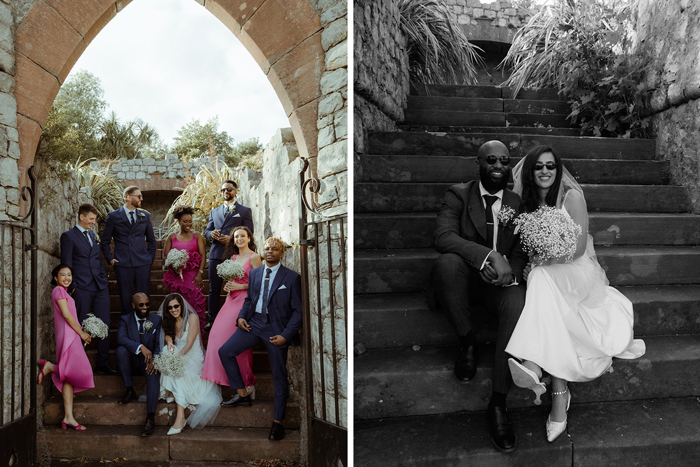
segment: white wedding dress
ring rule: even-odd
[[[168,391],[172,392],[176,403],[192,410],[186,422],[191,428],[202,427],[213,421],[217,417],[222,399],[220,387],[214,383],[201,378],[204,362],[204,353],[200,339],[199,331],[191,348],[184,356],[186,368],[184,376],[180,378],[173,378],[161,373],[161,383],[160,398],[167,400]],[[187,342],[187,328],[189,324],[188,319],[181,333],[182,337],[174,338],[175,351],[180,352]],[[164,352],[168,351],[167,345],[160,350]]]

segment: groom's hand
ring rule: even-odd
[[[237,323],[238,327],[243,330],[247,332],[250,332],[251,328],[247,321],[243,318],[238,318]]]
[[[513,280],[514,275],[508,261],[500,253],[493,251],[489,257],[490,266],[498,276],[490,282],[494,285],[501,286],[510,284]]]

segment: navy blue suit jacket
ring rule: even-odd
[[[118,266],[127,267],[151,266],[155,258],[156,250],[156,241],[149,213],[140,209],[136,209],[134,224],[131,224],[123,207],[108,213],[104,229],[101,246],[104,257],[109,262],[115,258],[119,261]],[[113,238],[115,245],[113,257],[110,242]]]
[[[283,336],[291,346],[299,345],[300,341],[298,331],[302,323],[301,279],[299,274],[281,265],[273,282],[270,286],[268,298],[268,315],[270,323],[275,333]],[[265,266],[261,266],[250,271],[248,293],[238,317],[250,321],[254,314],[258,300],[261,299],[261,284]]]
[[[153,326],[150,332],[144,334],[144,340],[142,343],[138,330],[138,326],[133,312],[125,315],[121,316],[117,334],[117,342],[118,346],[124,346],[130,353],[135,354],[139,346],[143,345],[149,349],[154,356],[160,354],[160,341],[159,337],[161,330],[161,318],[157,314],[149,313],[147,320],[152,322]]]
[[[60,238],[61,252],[61,262],[73,268],[73,284],[82,290],[91,291],[104,290],[108,285],[108,281],[103,262],[99,244],[93,232],[88,232],[92,241],[92,247],[77,226],[61,234]]]
[[[229,235],[234,228],[240,226],[248,227],[254,233],[252,213],[251,209],[235,202],[236,210],[228,216],[226,216],[226,211],[223,204],[217,208],[212,209],[204,235],[208,240],[213,241],[208,258],[219,260],[224,259],[223,257],[226,246],[218,241],[211,239],[211,233],[219,228],[222,235]]]

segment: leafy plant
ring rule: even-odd
[[[483,61],[478,52],[482,50],[469,42],[457,23],[449,5],[439,0],[398,0],[398,6],[401,18],[401,28],[408,38],[408,52],[411,81],[438,84],[472,84],[476,82],[476,69]]]
[[[218,131],[219,124],[218,119],[218,115],[207,121],[203,126],[198,119],[192,121],[184,125],[178,132],[178,136],[174,138],[174,143],[171,148],[172,152],[177,153],[184,160],[188,160],[203,157],[214,157],[217,155],[223,155],[225,156],[231,152],[233,148],[233,138],[228,135],[226,131]]]
[[[109,212],[119,208],[123,203],[123,192],[124,188],[115,176],[108,172],[109,165],[104,165],[97,168],[92,167],[89,163],[95,159],[89,159],[84,161],[79,161],[74,164],[68,166],[69,170],[77,174],[80,189],[86,188],[86,194],[93,200],[93,204],[98,212],[98,221],[102,224],[106,219]]]

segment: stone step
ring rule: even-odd
[[[512,157],[524,156],[533,147],[541,144],[551,146],[563,159],[608,159],[655,160],[655,141],[648,139],[601,138],[582,136],[566,136],[505,134],[400,132],[371,132],[368,137],[367,153],[386,155],[438,155],[475,157],[479,148],[484,142],[495,139],[501,141],[508,146]]]
[[[84,397],[79,393],[75,396],[73,409],[75,418],[79,423],[88,426],[111,426],[118,425],[141,426],[145,423],[147,412],[146,403],[135,401],[125,405],[118,405],[119,397]],[[274,409],[272,400],[259,400],[255,399],[251,407],[222,408],[213,423],[207,426],[228,427],[259,428],[271,427]],[[63,399],[59,396],[48,399],[44,404],[44,425],[60,425],[64,415]],[[157,426],[171,425],[175,420],[177,407],[175,403],[167,403],[161,400],[158,404],[155,420]],[[300,410],[298,405],[290,402],[287,406],[284,424],[291,429],[298,429],[300,422]]]
[[[600,185],[589,184],[582,185],[589,212],[614,212],[673,213],[690,212],[689,203],[686,188],[678,186],[644,185]],[[437,211],[444,196],[451,183],[398,183],[365,182],[354,184],[355,213],[400,213]]]
[[[417,110],[409,107],[405,113],[405,119],[403,124],[413,125],[446,126],[501,126],[505,127],[510,125],[519,126],[570,128],[575,126],[566,118],[568,114],[543,114],[509,113],[481,112],[441,110]]]
[[[468,112],[479,113],[495,113],[534,114],[559,114],[568,115],[571,109],[568,103],[561,101],[496,99],[492,98],[474,98],[430,96],[408,96],[408,112],[441,111]]]
[[[700,284],[697,265],[700,260],[700,247],[618,247],[597,248],[596,254],[599,262],[605,271],[611,286],[646,285]],[[354,290],[356,294],[373,293],[418,293],[424,291],[426,282],[435,259],[440,255],[433,249],[419,249],[407,250],[397,249],[395,250],[359,250],[355,252],[354,266],[356,271],[363,272],[354,276]]]
[[[589,231],[593,237],[596,245],[700,245],[700,216],[693,214],[613,213],[589,213]],[[433,236],[437,213],[413,213],[403,214],[381,213],[357,213],[354,217],[354,230],[355,250],[363,249],[430,248],[434,246]]]
[[[536,135],[539,134],[544,135],[567,136],[582,136],[581,129],[575,128],[535,127],[514,126],[500,127],[470,126],[438,125],[403,124],[398,126],[401,131],[408,132],[452,133],[458,133],[511,134]]]
[[[495,450],[491,442],[484,412],[471,412],[365,421],[355,423],[355,464],[370,467],[408,466],[413,467],[459,465],[481,467],[501,465],[581,466],[652,466],[661,463],[674,466],[695,465],[700,454],[700,428],[697,423],[700,412],[700,405],[694,397],[678,399],[654,399],[624,402],[600,402],[588,404],[573,404],[569,412],[567,433],[563,434],[553,443],[547,443],[544,425],[550,409],[546,406],[509,410],[519,442],[516,451],[505,455]]]
[[[415,345],[453,345],[457,343],[456,335],[445,314],[440,311],[432,312],[427,305],[425,294],[416,293],[412,294],[381,294],[357,295],[354,299],[354,335],[355,343],[362,343],[368,348],[407,347]],[[630,286],[617,288],[633,302],[635,315],[634,328],[636,336],[646,336],[680,334],[700,334],[700,286]],[[496,337],[497,323],[489,320],[478,337],[480,341],[492,341]]]
[[[125,458],[131,461],[153,462],[186,461],[190,460],[216,462],[241,461],[251,461],[265,459],[276,459],[299,462],[301,437],[298,430],[287,430],[283,440],[274,442],[268,441],[269,428],[254,428],[206,427],[200,430],[185,429],[181,434],[171,437],[166,436],[169,427],[157,427],[153,436],[146,438],[140,437],[142,426],[90,426],[84,435],[55,427],[45,427],[46,442],[53,458],[74,459],[78,457],[91,460]]]
[[[152,278],[150,281],[150,288],[151,294],[156,295],[166,295],[169,293],[162,280],[162,278]],[[118,288],[116,279],[112,279],[114,280],[109,280],[108,288],[110,295],[118,296]],[[202,281],[204,286],[202,290],[204,294],[207,295],[209,291],[209,281],[210,280],[206,279]]]
[[[163,276],[165,272],[159,264],[156,268],[156,263],[161,263],[161,260],[154,260],[154,266],[151,270],[151,279],[159,279],[162,281]],[[117,280],[113,269],[109,268],[107,271],[107,275],[109,280]],[[208,269],[205,269],[203,273],[203,280],[209,280],[209,274]]]
[[[265,350],[259,350],[253,349],[253,373],[271,372],[269,358]],[[87,349],[86,352],[91,365],[94,369],[96,363],[97,351],[93,349]],[[109,361],[111,366],[116,369],[116,363],[113,347],[109,353]]]
[[[479,365],[475,379],[467,383],[458,381],[454,376],[453,369],[458,347],[438,347],[424,346],[417,350],[402,348],[369,350],[354,360],[354,419],[369,419],[450,413],[466,410],[485,410],[491,393],[491,381],[493,365],[493,344],[481,344]],[[700,335],[684,336],[653,336],[644,338],[647,350],[644,356],[636,360],[613,359],[613,373],[607,373],[593,381],[585,383],[570,383],[573,396],[572,408],[583,403],[677,397],[696,396],[700,381]],[[532,391],[513,386],[509,394],[508,407],[530,407],[534,405]],[[548,394],[542,397],[546,405],[551,400]]]
[[[508,87],[484,86],[448,85],[440,84],[411,83],[410,95],[419,96],[478,98],[503,98],[508,99],[512,98],[512,88]],[[539,100],[564,100],[558,93],[556,89],[548,89],[539,90],[523,89],[517,94],[516,99]]]
[[[475,157],[447,156],[390,155],[363,155],[361,159],[363,178],[363,182],[443,182],[460,183],[466,180],[475,180],[479,178],[479,169]],[[586,184],[656,185],[666,185],[669,181],[669,162],[644,160],[566,159],[563,163],[579,183]],[[520,156],[510,160],[513,168],[520,160]]]

